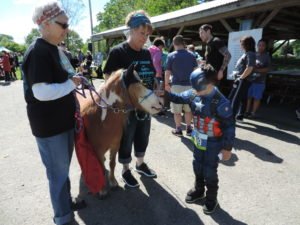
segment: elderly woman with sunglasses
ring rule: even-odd
[[[46,168],[52,205],[54,212],[54,223],[59,225],[66,224],[72,224],[74,215],[72,210],[80,209],[85,206],[85,202],[72,202],[70,191],[69,168],[73,151],[74,141],[74,133],[75,121],[74,117],[76,105],[73,91],[80,82],[80,78],[72,77],[75,73],[67,58],[57,45],[63,41],[67,34],[68,30],[68,17],[57,2],[52,1],[39,6],[34,10],[33,20],[38,26],[41,36],[30,45],[25,54],[22,69],[24,76],[24,88],[25,98],[27,105],[27,113],[32,133],[35,137],[43,164]]]
[[[126,19],[126,24],[129,29],[128,32],[128,36],[126,41],[114,47],[110,52],[103,73],[104,71],[105,76],[109,76],[112,72],[122,68],[126,69],[133,63],[136,65],[135,70],[147,88],[153,89],[154,79],[156,73],[152,61],[150,53],[144,46],[149,36],[152,32],[152,27],[149,18],[145,12],[141,10],[129,13]],[[135,169],[138,173],[148,177],[155,177],[156,173],[148,167],[148,165],[144,162],[144,158],[149,139],[151,122],[150,117],[147,113],[133,109],[129,114],[124,130],[119,151],[119,162],[123,164],[122,179],[128,187],[134,188],[139,187],[139,183],[132,174],[129,166],[131,159],[132,145],[134,145],[135,155],[137,158]]]

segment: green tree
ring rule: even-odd
[[[25,45],[28,46],[37,38],[40,37],[40,34],[38,30],[39,29],[33,28],[30,32],[25,38]]]
[[[9,35],[4,34],[0,34],[0,42],[6,42],[13,41],[13,37]]]
[[[85,6],[85,5],[82,0],[60,0],[62,7],[68,16],[69,18],[69,24],[73,26],[73,25],[77,25],[79,21],[83,19],[83,14]]]
[[[4,34],[0,34],[0,46],[3,46],[8,49],[14,52],[21,52],[23,53],[25,51],[26,47],[24,45],[16,43],[15,41],[14,43],[13,37],[9,35]]]
[[[70,30],[67,37],[66,43],[68,47],[68,50],[72,52],[72,53],[76,52],[77,49],[81,49],[84,45],[83,41],[82,39],[76,31],[72,30]]]
[[[293,47],[294,51],[294,52],[296,55],[296,57],[299,57],[300,55],[300,39],[295,40],[294,42],[292,42],[291,46]]]
[[[96,26],[95,30],[98,32],[124,25],[126,15],[130,12],[134,10],[144,9],[150,16],[154,16],[165,13],[192,6],[197,4],[197,0],[134,0],[136,1],[130,0],[112,0],[104,6],[104,12],[99,12],[97,16],[97,21],[100,23]]]

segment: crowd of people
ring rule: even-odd
[[[8,83],[12,81],[17,80],[16,70],[19,68],[19,53],[10,52],[3,50],[2,51],[0,57],[0,78],[4,79],[6,83],[7,82]]]
[[[164,53],[165,43],[164,38],[157,38],[149,49],[143,48],[153,29],[149,17],[144,10],[130,12],[126,19],[126,25],[129,31],[127,40],[110,49],[103,72],[108,79],[114,70],[125,69],[134,63],[135,69],[145,86],[150,90],[161,89],[165,91],[164,98],[171,100],[171,111],[174,115],[175,128],[170,132],[177,136],[182,136],[182,111],[184,115],[186,126],[186,135],[191,136],[194,148],[193,168],[195,177],[193,187],[187,192],[185,201],[190,204],[204,198],[203,213],[212,214],[218,206],[218,195],[219,183],[217,170],[220,159],[225,160],[230,159],[235,136],[235,126],[236,120],[241,120],[246,116],[254,116],[258,108],[264,87],[265,75],[270,67],[270,61],[266,51],[266,42],[262,39],[258,44],[258,53],[255,52],[255,40],[249,36],[241,38],[241,46],[245,53],[238,61],[236,67],[236,79],[228,100],[218,88],[219,81],[224,79],[224,72],[230,60],[231,55],[223,41],[213,35],[213,27],[207,23],[199,28],[199,38],[207,45],[203,56],[196,53],[193,45],[186,48],[183,36],[178,35],[173,38],[174,51],[168,54]],[[24,76],[24,90],[27,107],[27,113],[32,133],[35,137],[42,161],[45,167],[49,184],[50,197],[54,213],[54,223],[61,225],[71,225],[74,218],[73,211],[86,206],[84,201],[75,201],[71,198],[70,189],[69,170],[74,144],[74,137],[76,100],[73,91],[81,83],[81,79],[75,76],[76,72],[75,68],[84,62],[89,69],[93,59],[89,52],[86,56],[79,50],[75,61],[66,48],[63,41],[68,32],[68,17],[58,2],[44,3],[34,10],[33,21],[38,27],[42,36],[32,43],[25,53],[22,68]],[[148,113],[138,110],[132,110],[129,114],[125,125],[118,156],[119,162],[122,166],[122,178],[127,187],[136,188],[140,185],[133,175],[130,166],[133,148],[135,157],[135,171],[144,176],[153,178],[158,175],[145,161],[151,128],[151,118]],[[7,55],[0,61],[5,59],[7,64]]]

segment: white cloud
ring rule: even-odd
[[[33,5],[38,3],[39,2],[41,1],[35,0],[15,0],[13,1],[14,5]]]
[[[25,43],[25,37],[28,35],[32,28],[36,27],[35,26],[31,20],[31,18],[20,16],[17,17],[15,16],[5,21],[1,20],[0,21],[1,33],[13,36],[15,42],[20,43]]]

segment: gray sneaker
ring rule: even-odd
[[[129,169],[122,174],[122,179],[127,186],[133,188],[139,187],[139,183],[138,182],[133,176],[130,169]]]
[[[142,163],[140,166],[136,166],[136,169],[135,169],[139,174],[152,178],[156,177],[157,175],[154,170],[150,169],[146,163]]]

